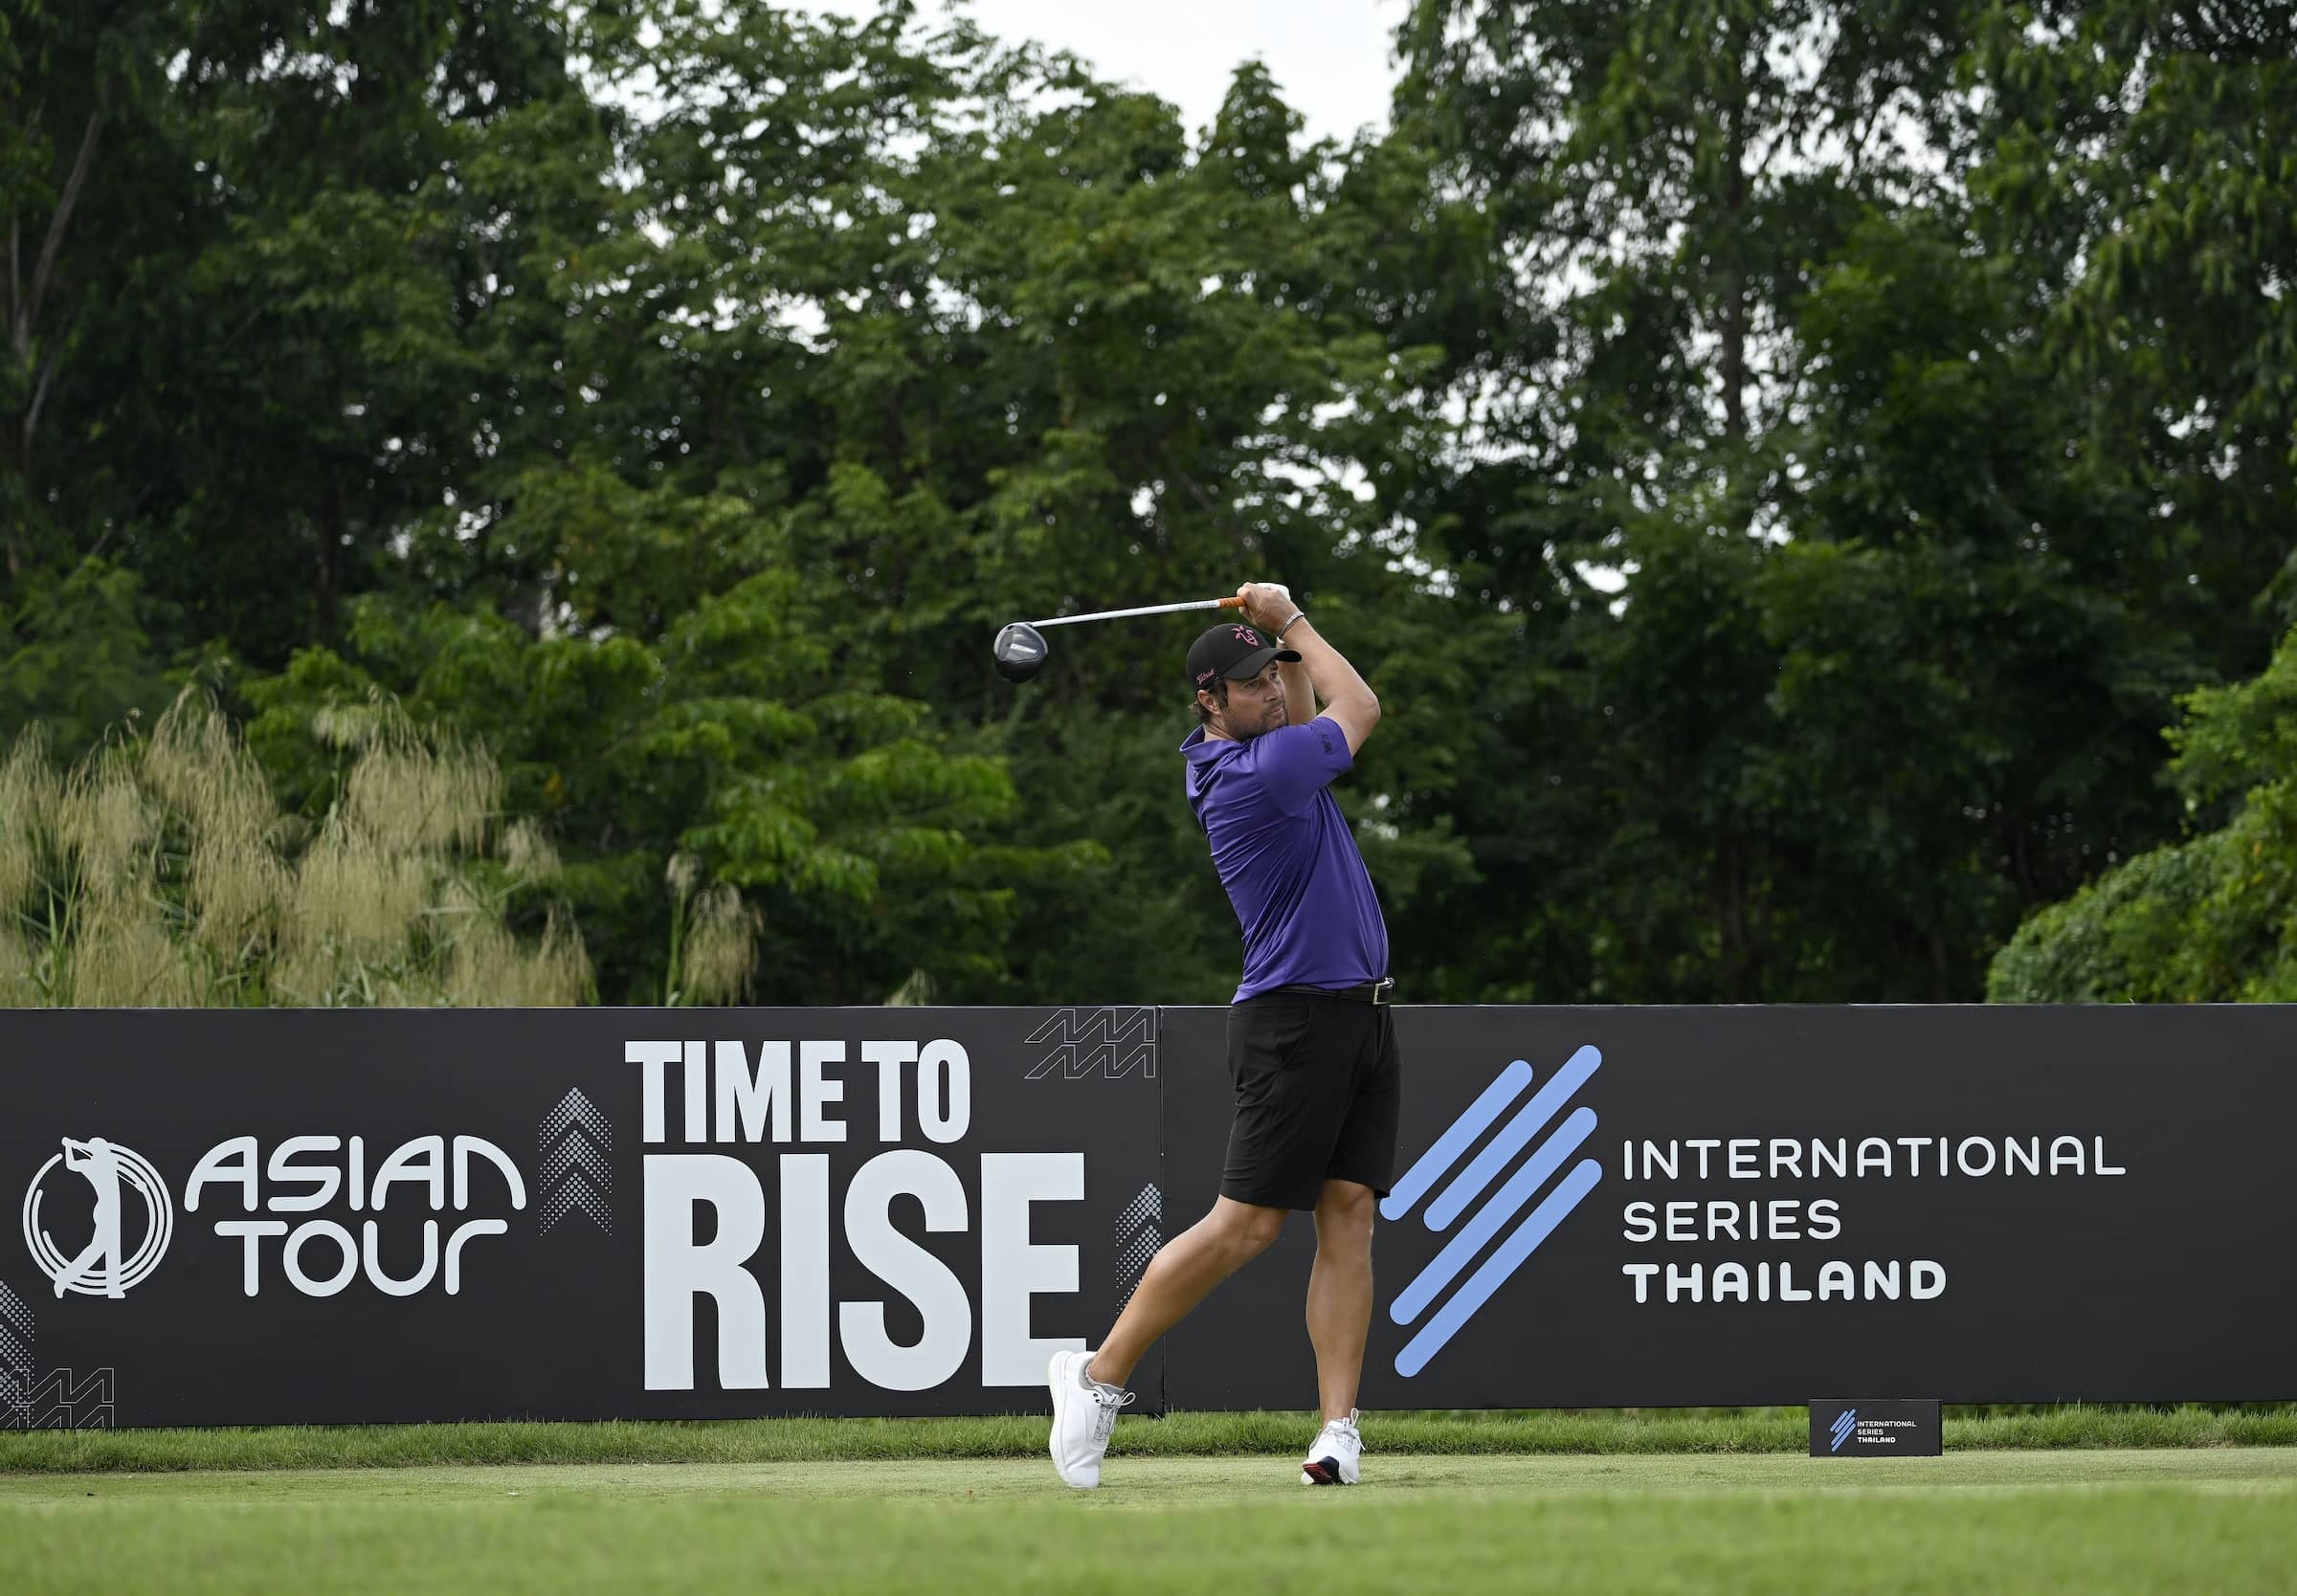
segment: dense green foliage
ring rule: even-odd
[[[2291,634],[2262,676],[2231,687],[2197,690],[2184,701],[2188,719],[2173,732],[2169,775],[2198,824],[2190,838],[2139,855],[2028,920],[1993,964],[1988,995],[1997,1002],[2297,1001],[2297,633]]]
[[[1236,976],[1237,929],[1179,790],[1189,617],[1058,633],[1047,673],[1016,690],[986,668],[1001,622],[1286,581],[1382,696],[1385,720],[1343,790],[1417,1001],[1970,1000],[2022,920],[2063,899],[1993,967],[1995,996],[2282,996],[2284,749],[2242,688],[2297,610],[2297,26],[2286,6],[1788,0],[1416,0],[1403,17],[1394,130],[1312,145],[1263,68],[1240,66],[1215,124],[903,0],[857,22],[738,0],[576,7],[560,0],[0,0],[0,191],[11,236],[0,403],[0,734],[37,720],[65,757],[192,679],[223,695],[285,810],[316,828],[347,802],[341,727],[380,703],[497,762],[504,821],[537,825],[563,863],[514,927],[566,918],[608,1003],[694,998],[680,962],[691,913],[747,929],[758,1002],[1218,1001]],[[2198,688],[2174,765],[2161,731]]]

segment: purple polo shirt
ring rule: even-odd
[[[1282,986],[1349,986],[1388,976],[1388,933],[1368,872],[1328,784],[1352,766],[1352,756],[1339,723],[1323,718],[1243,741],[1210,740],[1200,726],[1184,741],[1187,797],[1208,834],[1215,864],[1240,921],[1243,939],[1243,973],[1236,1003]]]

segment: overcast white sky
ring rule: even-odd
[[[1035,39],[1087,59],[1102,76],[1147,89],[1178,105],[1192,134],[1212,122],[1236,65],[1256,55],[1266,63],[1288,103],[1305,117],[1308,137],[1348,139],[1363,124],[1386,125],[1394,73],[1389,59],[1393,31],[1402,18],[1408,0],[1158,0],[1145,6],[1105,0],[972,0],[964,8],[987,33],[1005,39]],[[808,9],[856,15],[875,11],[874,0],[811,0]]]

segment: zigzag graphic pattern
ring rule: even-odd
[[[541,1230],[546,1231],[570,1211],[580,1210],[606,1233],[612,1235],[611,1167],[605,1152],[612,1147],[611,1123],[578,1089],[569,1089],[541,1123],[539,1137],[542,1158],[538,1209]]]
[[[1072,1080],[1093,1075],[1119,1079],[1138,1067],[1144,1079],[1157,1076],[1156,1009],[1152,1007],[1105,1008],[1091,1009],[1065,1008],[1054,1011],[1024,1041],[1025,1046],[1049,1048],[1023,1077],[1032,1081],[1056,1077]]]
[[[1120,1309],[1130,1299],[1148,1265],[1161,1247],[1161,1191],[1155,1184],[1145,1185],[1119,1216],[1116,1224],[1118,1303]]]

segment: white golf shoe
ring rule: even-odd
[[[1327,1420],[1309,1449],[1302,1466],[1302,1483],[1312,1485],[1352,1485],[1359,1482],[1362,1443],[1356,1423],[1357,1411],[1352,1409],[1348,1417]]]
[[[1092,1351],[1061,1351],[1051,1357],[1047,1378],[1053,1411],[1048,1451],[1063,1482],[1072,1487],[1088,1490],[1098,1486],[1100,1470],[1120,1409],[1135,1401],[1135,1392],[1094,1381],[1087,1372]]]

